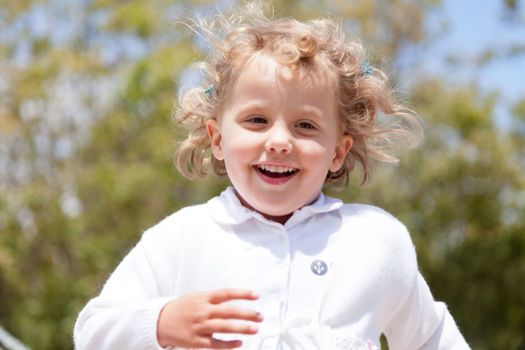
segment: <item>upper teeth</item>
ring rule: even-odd
[[[259,168],[263,170],[276,173],[280,173],[291,172],[295,171],[295,168],[288,167],[282,166],[263,165],[262,165],[260,165]]]

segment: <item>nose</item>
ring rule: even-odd
[[[282,123],[275,123],[268,131],[268,136],[266,142],[266,150],[272,153],[285,154],[289,154],[293,147],[292,140],[292,136],[287,126]]]

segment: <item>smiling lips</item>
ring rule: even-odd
[[[264,182],[271,184],[282,184],[286,182],[294,176],[299,170],[299,169],[291,167],[276,165],[258,165],[254,167],[257,173]]]

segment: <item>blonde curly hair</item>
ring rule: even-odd
[[[206,121],[218,117],[238,74],[250,58],[261,52],[269,53],[280,63],[295,69],[310,70],[320,67],[333,80],[342,133],[353,137],[353,145],[339,171],[327,173],[326,182],[348,183],[349,175],[357,163],[361,164],[363,184],[368,181],[371,170],[370,159],[388,162],[398,162],[392,151],[395,145],[415,146],[421,138],[421,127],[418,116],[409,109],[395,102],[392,89],[385,74],[377,68],[369,65],[364,48],[357,40],[347,38],[339,23],[331,19],[319,19],[302,22],[288,18],[272,20],[264,15],[264,3],[253,1],[230,17],[220,14],[208,19],[195,19],[184,22],[190,29],[207,39],[214,49],[207,60],[199,63],[206,81],[203,87],[194,88],[182,96],[174,114],[175,123],[188,131],[187,136],[179,145],[175,155],[175,166],[187,178],[207,175],[206,166],[209,162],[217,175],[226,175],[224,161],[217,160],[209,151],[211,145],[206,129]]]

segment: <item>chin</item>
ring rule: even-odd
[[[237,189],[236,192],[243,205],[260,213],[267,216],[273,216],[278,217],[290,215],[296,210],[302,207],[302,205],[294,205],[294,203],[283,203],[283,196],[279,195],[273,195],[267,196],[267,194],[261,196],[263,197],[250,195],[242,196]]]

